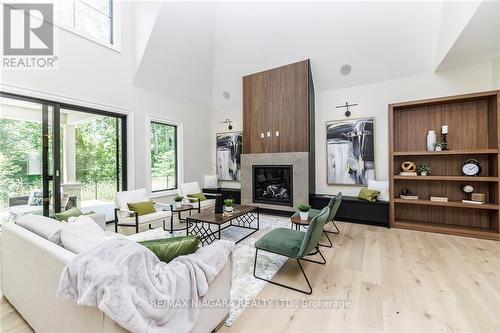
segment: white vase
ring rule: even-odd
[[[427,172],[421,172],[420,175],[423,176],[427,176]]]
[[[440,146],[436,146],[435,149],[435,151],[442,151],[442,147]]]
[[[437,138],[436,133],[434,130],[429,130],[427,136],[427,150],[430,151],[434,151],[435,146]]]
[[[224,211],[228,212],[229,213],[233,212],[233,206],[224,206]]]
[[[301,212],[300,210],[300,219],[303,220],[308,220],[308,212]]]
[[[181,208],[182,206],[182,202],[176,202],[175,207],[177,208]]]

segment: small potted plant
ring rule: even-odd
[[[234,200],[231,198],[229,198],[224,200],[224,211],[228,212],[229,213],[233,212],[233,208]]]
[[[174,199],[176,208],[181,208],[183,203],[182,204],[183,198],[184,197],[177,195]]]
[[[303,204],[305,203],[298,205],[298,209],[300,213],[300,219],[303,220],[307,220],[308,218],[310,207],[308,204]]]
[[[421,176],[426,176],[431,173],[431,168],[427,165],[423,163],[422,163],[417,166],[417,170]]]
[[[436,142],[435,147],[435,151],[440,151],[447,150],[447,142],[445,141],[446,140],[440,139]]]

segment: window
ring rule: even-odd
[[[178,173],[178,142],[177,138],[178,134],[178,125],[152,121],[150,123],[150,154],[151,176],[150,185],[151,183],[151,192],[162,192],[177,189],[179,176]]]
[[[56,24],[60,24],[69,29],[92,39],[114,45],[113,12],[113,0],[54,0],[54,19]]]

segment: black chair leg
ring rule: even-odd
[[[279,283],[260,277],[256,275],[256,267],[257,263],[258,249],[256,249],[255,256],[253,274],[255,278],[265,281],[272,284],[292,290],[309,295],[313,294],[312,293],[312,288],[310,283],[301,264],[299,259],[296,259],[298,264],[305,279],[307,283],[308,287],[309,290],[303,290],[299,289],[283,284]]]
[[[340,231],[334,220],[331,221],[331,222],[334,226],[336,230],[337,231],[327,231],[325,230],[326,233],[335,234],[340,234]]]
[[[319,249],[319,246],[316,246],[316,251],[308,255],[316,255],[318,252],[322,259],[322,262],[317,261],[309,259],[302,258],[301,260],[302,260],[306,261],[323,265],[326,264],[326,260],[325,258]]]

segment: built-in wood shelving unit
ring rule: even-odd
[[[393,104],[389,105],[389,133],[390,153],[389,159],[391,200],[390,205],[390,222],[392,227],[473,237],[500,240],[499,233],[500,208],[499,204],[500,192],[499,124],[500,118],[500,91],[487,92]],[[434,129],[439,137],[441,125],[448,125],[449,129],[448,140],[449,150],[438,152],[426,150],[426,141],[427,131]],[[431,176],[399,176],[400,166],[405,161],[428,164],[432,170]],[[476,177],[463,176],[461,169],[465,161],[470,158],[478,160],[482,167],[482,173]],[[469,199],[468,195],[461,190],[465,184],[473,185],[474,192],[485,194],[486,204],[477,204],[463,203],[462,199]],[[419,196],[419,200],[407,200],[398,198],[403,189],[407,189]],[[429,201],[430,196],[443,196],[448,198],[447,202]]]

